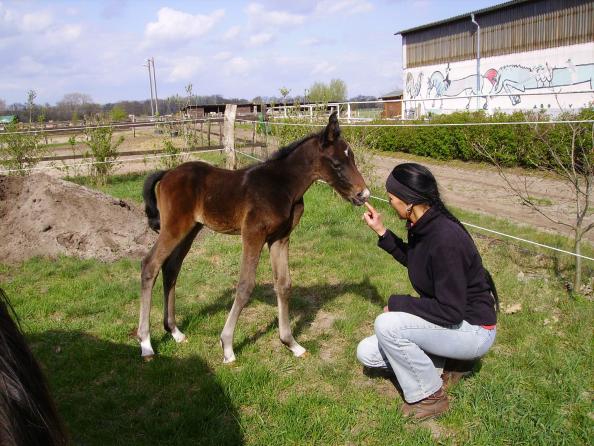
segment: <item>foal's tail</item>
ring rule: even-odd
[[[160,216],[157,204],[155,189],[156,183],[160,181],[167,172],[168,171],[157,171],[148,176],[145,181],[143,189],[143,197],[145,204],[145,210],[148,220],[149,227],[156,232],[159,232],[160,228]]]

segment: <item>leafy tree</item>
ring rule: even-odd
[[[346,101],[347,97],[347,85],[343,80],[339,79],[332,79],[329,85],[330,95],[331,101],[342,102]]]
[[[286,106],[286,99],[289,94],[290,94],[291,90],[284,86],[280,88],[279,91],[283,99],[283,102]]]
[[[341,102],[346,100],[347,96],[347,87],[345,81],[338,79],[332,79],[328,85],[322,82],[316,82],[309,88],[309,100],[312,102],[322,103],[335,102]]]
[[[117,122],[126,120],[128,116],[126,112],[122,106],[118,105],[116,105],[111,109],[110,114],[110,118],[112,122]]]

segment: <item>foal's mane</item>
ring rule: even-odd
[[[283,159],[290,155],[296,148],[310,140],[320,135],[319,131],[318,133],[311,134],[291,143],[291,144],[281,148],[273,153],[268,157],[266,161],[270,161],[279,160]]]

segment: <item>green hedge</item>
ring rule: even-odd
[[[576,131],[576,153],[592,154],[592,124],[582,124],[571,126],[567,124],[546,125],[526,124],[516,125],[419,127],[343,127],[343,134],[346,140],[359,142],[369,149],[387,152],[401,152],[443,160],[485,161],[485,157],[477,150],[477,146],[492,155],[501,165],[508,166],[534,167],[552,160],[551,149],[561,157],[566,157],[570,153],[572,134]],[[406,124],[444,124],[482,122],[486,123],[538,121],[551,120],[550,116],[540,112],[517,112],[512,114],[498,113],[489,116],[483,112],[457,112],[451,114],[434,116],[426,120],[406,121]],[[301,121],[305,126],[289,126],[273,125],[273,132],[279,139],[281,145],[285,145],[294,140],[320,129],[312,126],[306,121]],[[575,113],[563,113],[554,120],[579,120],[594,119],[594,106]],[[377,124],[390,124],[394,121],[373,121]],[[290,120],[295,123],[300,121]]]

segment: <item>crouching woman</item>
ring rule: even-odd
[[[375,335],[363,339],[357,347],[357,358],[366,367],[391,369],[397,378],[405,400],[402,410],[406,416],[421,419],[440,415],[449,408],[448,398],[444,390],[445,378],[458,379],[462,374],[444,369],[444,376],[440,372],[447,360],[473,361],[484,355],[495,341],[497,293],[490,275],[483,267],[481,258],[471,237],[464,227],[447,209],[441,200],[435,178],[427,168],[413,162],[397,165],[388,177],[386,184],[390,204],[402,220],[406,220],[408,239],[406,243],[384,226],[380,214],[369,204],[363,218],[368,226],[379,235],[378,245],[408,269],[409,279],[420,298],[404,295],[392,295],[384,312],[376,318],[374,326]]]

